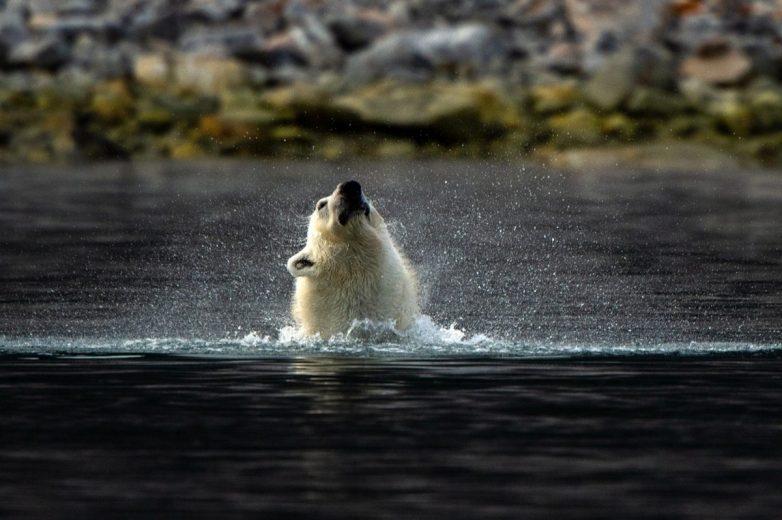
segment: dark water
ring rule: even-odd
[[[486,518],[777,518],[782,502],[782,175],[758,172],[693,173],[631,172],[574,174],[495,163],[358,163],[344,164],[215,162],[195,165],[110,165],[59,169],[3,168],[0,182],[0,516],[11,518],[203,517]],[[424,287],[425,318],[406,336],[369,324],[334,342],[302,341],[291,334],[287,308],[292,282],[283,264],[303,243],[307,214],[318,197],[349,177],[361,181],[418,268]]]
[[[455,360],[379,361],[368,359],[223,360],[140,357],[108,360],[84,359],[4,360],[0,381],[4,403],[0,453],[0,514],[8,518],[238,517],[252,513],[258,517],[405,518],[437,517],[474,518],[778,518],[782,477],[781,358],[556,360],[552,361]]]

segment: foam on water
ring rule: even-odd
[[[782,354],[782,343],[696,342],[605,344],[588,344],[498,339],[481,334],[471,335],[451,324],[448,328],[440,326],[427,316],[423,316],[408,330],[398,332],[390,322],[355,321],[346,334],[326,339],[305,336],[294,326],[281,327],[275,336],[255,332],[215,339],[173,337],[118,338],[0,337],[0,354],[17,355],[69,355],[118,356],[138,354],[278,358],[300,356],[339,356],[377,358],[485,357],[526,358],[617,356],[768,354]]]

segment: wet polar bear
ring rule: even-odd
[[[400,251],[389,234],[383,219],[371,203],[366,199],[358,181],[340,183],[331,195],[318,201],[310,217],[306,247],[288,260],[287,269],[296,278],[292,309],[293,317],[304,334],[327,338],[347,331],[354,320],[394,321],[397,330],[404,330],[412,324],[419,312],[416,275],[410,264]]]

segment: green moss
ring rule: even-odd
[[[575,82],[569,82],[565,83],[559,83],[539,85],[532,87],[529,94],[531,109],[536,113],[540,115],[550,115],[556,113],[565,111],[575,106],[581,99],[580,92],[578,86]]]
[[[0,91],[0,110],[6,111],[10,110],[31,109],[36,108],[36,98],[33,92],[21,90],[7,90],[3,91]]]
[[[782,128],[782,89],[770,86],[761,90],[752,91],[748,93],[748,110],[751,112],[755,128],[760,131],[773,131]]]
[[[605,141],[599,117],[591,111],[585,108],[581,108],[561,115],[552,116],[548,121],[548,125],[551,132],[551,139],[552,143],[559,147],[564,147],[588,145],[596,145]]]
[[[243,84],[209,95],[175,85],[148,87],[122,79],[100,83],[78,95],[67,89],[59,91],[51,85],[37,90],[0,90],[0,161],[42,162],[85,158],[149,157],[196,158],[208,156],[263,156],[338,159],[349,157],[401,157],[520,158],[546,149],[565,150],[632,141],[638,145],[670,139],[691,143],[700,142],[760,159],[770,164],[782,164],[782,136],[782,89],[774,80],[757,81],[745,89],[710,89],[699,106],[659,89],[637,86],[617,109],[607,113],[587,106],[577,82],[562,82],[512,90],[490,83],[453,83],[405,84],[387,81],[346,92],[299,84],[259,92]]]
[[[714,122],[712,118],[701,114],[693,115],[679,115],[658,124],[658,133],[661,137],[688,138],[712,132],[714,131]]]
[[[90,102],[88,110],[96,119],[108,123],[115,123],[120,122],[130,117],[134,114],[136,100],[132,94],[126,83],[120,80],[101,83],[95,87]]]
[[[632,140],[638,135],[640,131],[638,122],[623,114],[619,113],[612,113],[601,120],[601,132],[605,135],[615,140],[626,141]]]
[[[647,87],[637,87],[630,96],[625,105],[629,113],[636,116],[669,117],[684,113],[688,110],[689,104],[686,100],[675,94],[658,89]]]
[[[737,98],[728,98],[720,101],[712,107],[712,113],[716,119],[720,130],[733,136],[744,137],[749,135],[753,128],[753,115],[750,109]]]

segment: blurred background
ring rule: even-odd
[[[387,0],[0,0],[0,163],[41,163],[80,160],[229,157],[273,157],[318,159],[453,157],[507,158],[526,157],[577,168],[628,164],[661,168],[680,166],[704,169],[751,164],[779,166],[782,161],[782,2],[778,0]]]

